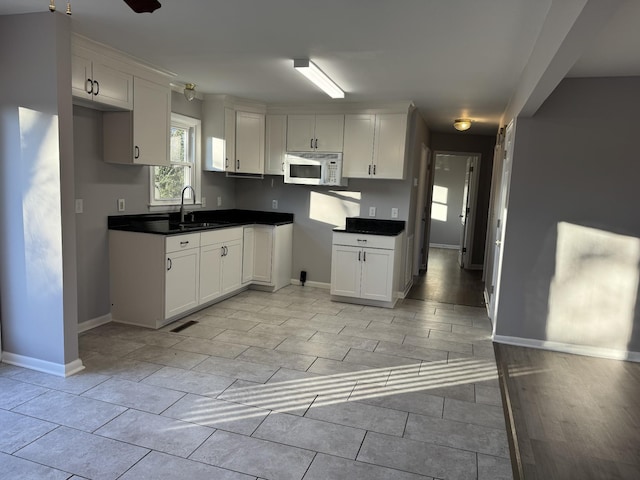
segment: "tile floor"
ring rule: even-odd
[[[272,480],[389,479],[511,479],[511,466],[489,324],[484,309],[416,300],[403,300],[392,310],[331,302],[326,290],[291,285],[273,294],[249,290],[178,322],[197,319],[198,323],[177,333],[169,332],[177,323],[156,331],[112,323],[80,335],[80,352],[87,369],[77,375],[64,379],[0,363],[0,479],[268,479]]]

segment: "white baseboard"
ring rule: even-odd
[[[412,287],[414,282],[412,277],[411,279],[405,287],[404,291],[400,291],[396,292],[396,298],[403,299],[407,296]]]
[[[85,368],[81,360],[77,359],[67,364],[60,364],[43,360],[3,351],[2,360],[5,363],[38,371],[58,376],[65,377],[72,375],[84,369]]]
[[[84,322],[78,323],[78,333],[82,333],[97,327],[112,322],[112,317],[110,313],[99,317],[97,317]]]
[[[449,249],[458,250],[460,249],[460,245],[440,244],[435,243],[431,243],[430,242],[429,247],[438,248]]]
[[[495,342],[524,347],[534,348],[573,354],[618,360],[624,360],[636,362],[640,362],[640,352],[627,351],[597,347],[564,343],[517,337],[494,335],[493,340]]]
[[[309,281],[305,281],[305,286],[324,289],[330,289],[330,283],[323,282]],[[294,285],[300,286],[301,284],[300,280],[295,279],[291,279],[291,284]]]

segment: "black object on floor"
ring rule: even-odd
[[[181,331],[189,327],[198,323],[198,322],[194,320],[190,320],[190,321],[184,323],[169,331],[175,333],[176,333]]]

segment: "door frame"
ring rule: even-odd
[[[476,215],[480,170],[482,162],[482,155],[478,152],[450,151],[444,150],[435,150],[432,154],[432,166],[435,165],[438,154],[466,157],[475,157],[474,172],[478,173],[472,176],[469,189],[469,214],[467,217],[467,225],[470,225],[470,235],[465,235],[470,241],[464,244],[468,244],[466,254],[466,258],[471,259],[473,252],[473,241]],[[431,169],[430,189],[429,206],[428,210],[429,214],[428,218],[429,222],[429,237],[431,232],[431,213],[433,201],[433,190],[436,174],[435,167]],[[465,269],[482,269],[483,265],[474,265],[470,261],[465,264]],[[430,238],[426,238],[424,243],[424,247],[428,252]],[[460,245],[460,249],[465,248],[465,245]]]
[[[516,128],[515,119],[506,127],[504,142],[504,158],[501,167],[500,182],[498,190],[496,210],[495,211],[496,224],[493,228],[493,244],[492,246],[494,250],[490,289],[492,292],[489,297],[488,310],[489,317],[492,321],[493,331],[493,335],[495,335],[497,320],[497,307],[499,299],[501,274],[503,257],[503,249],[507,218],[509,196],[514,144],[515,126]]]
[[[421,154],[418,181],[418,190],[417,194],[414,227],[414,240],[412,270],[412,274],[415,276],[419,275],[420,269],[426,267],[428,250],[425,250],[425,238],[428,234],[428,229],[427,220],[428,216],[427,199],[427,192],[428,188],[427,181],[427,177],[430,172],[431,156],[431,150],[422,142],[421,149]]]

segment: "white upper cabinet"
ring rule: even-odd
[[[313,151],[326,152],[343,152],[344,124],[345,115],[288,115],[287,122],[287,151],[294,152],[309,152]]]
[[[235,173],[245,173],[260,174],[264,173],[265,133],[265,116],[261,114],[240,111],[236,111],[236,118]]]
[[[286,151],[287,127],[287,123],[286,115],[266,115],[266,122],[265,170],[264,173],[270,175],[284,175],[284,159]]]
[[[220,170],[235,172],[235,159],[236,155],[235,151],[236,141],[236,112],[231,108],[224,108],[224,132],[223,136],[224,140],[222,147],[220,159]]]
[[[103,116],[104,160],[109,163],[123,163],[161,166],[170,164],[168,143],[169,139],[170,113],[170,91],[168,86],[158,84],[136,77],[134,81],[134,108],[132,112],[105,112]]]
[[[116,62],[112,62],[98,53],[82,47],[74,46],[72,50],[72,95],[77,98],[89,102],[96,102],[108,106],[129,110],[133,109],[133,75],[116,66]]]
[[[375,178],[400,179],[404,179],[405,148],[407,129],[407,115],[403,113],[399,114],[382,114],[376,115],[376,120],[374,142],[373,173]]]
[[[345,115],[345,125],[343,163],[343,176],[354,178],[368,178],[372,167],[375,129],[375,115],[370,114]]]
[[[265,158],[265,114],[258,111],[265,108],[245,108],[240,104],[235,105],[233,101],[228,99],[224,96],[213,96],[206,98],[203,107],[203,128],[204,156],[203,169],[208,171],[229,172],[247,174],[263,174]]]
[[[346,115],[345,122],[344,154],[343,161],[343,177],[350,178],[404,179],[405,150],[407,127],[407,114],[402,112],[397,114],[355,115]]]

